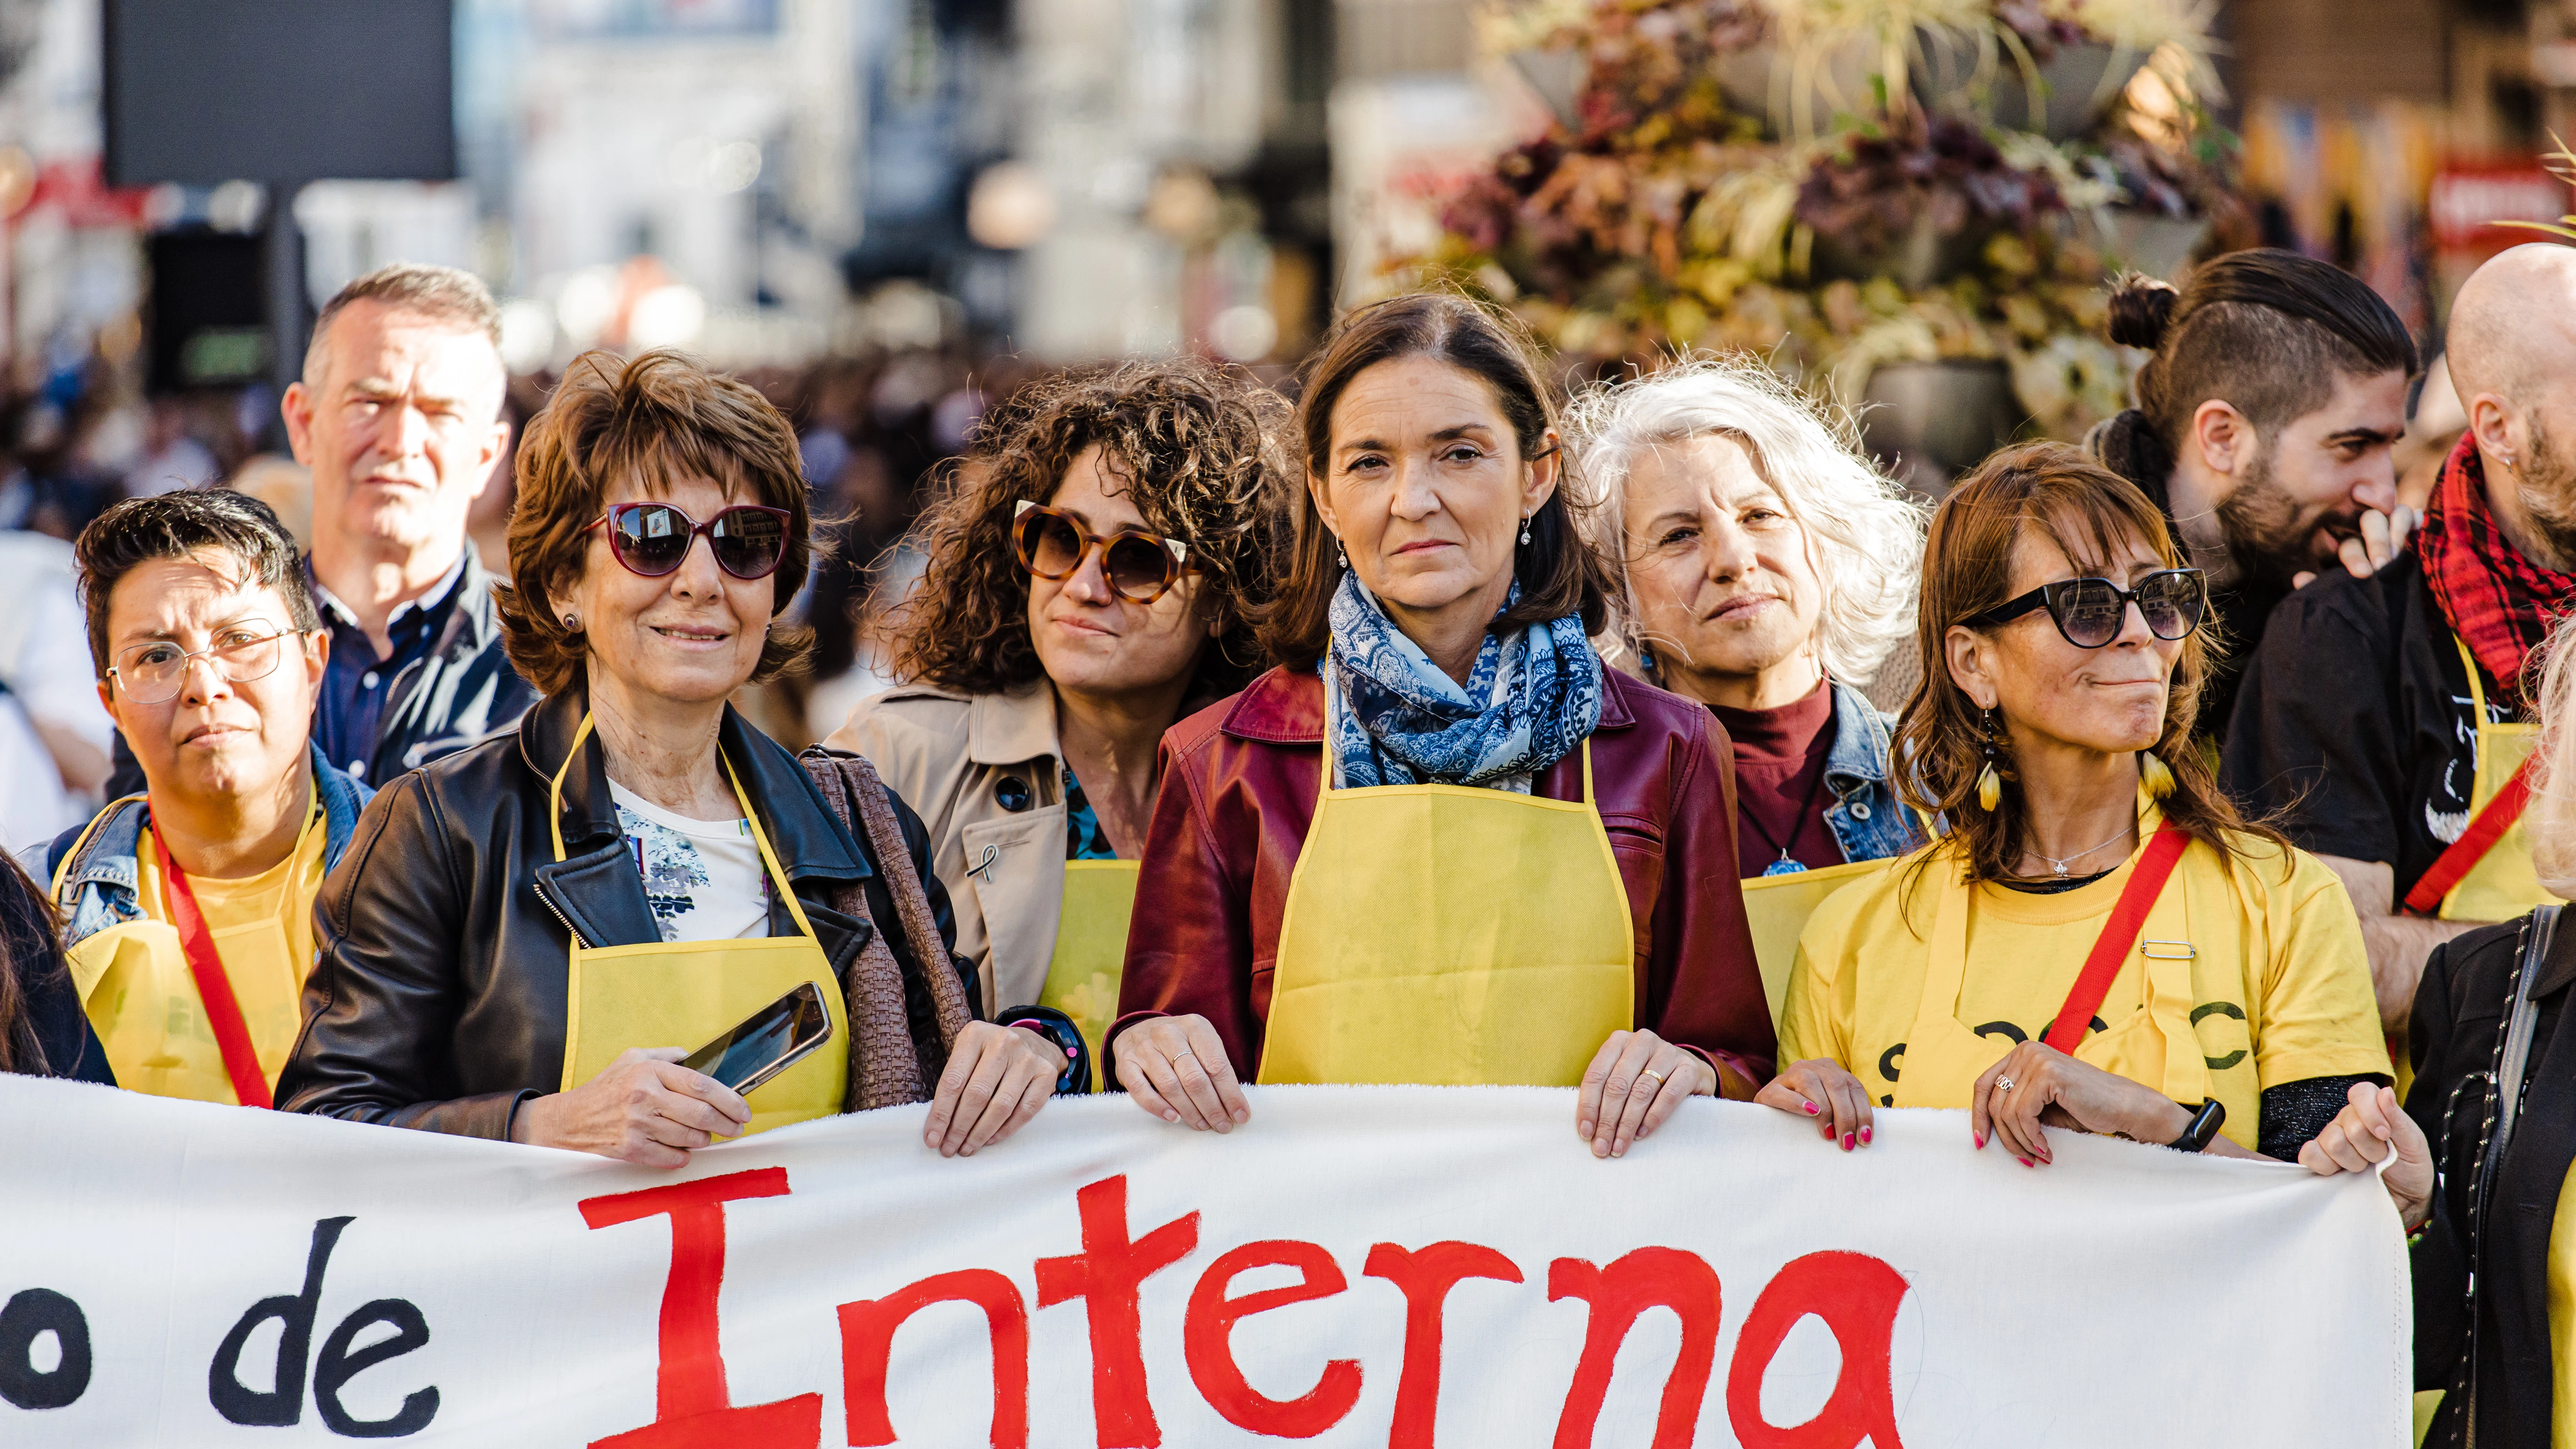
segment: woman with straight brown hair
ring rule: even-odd
[[[1610,574],[1578,526],[1582,505],[1564,472],[1556,404],[1523,337],[1495,313],[1459,296],[1395,298],[1343,318],[1308,375],[1294,429],[1306,469],[1288,572],[1263,633],[1280,666],[1166,735],[1161,789],[1148,831],[1117,1023],[1105,1054],[1114,1080],[1164,1120],[1222,1132],[1249,1119],[1240,1081],[1578,1085],[1577,1129],[1597,1155],[1618,1155],[1694,1095],[1749,1097],[1768,1069],[1772,1035],[1737,887],[1729,749],[1706,710],[1603,667],[1587,639],[1604,625]]]
[[[1969,1107],[1975,1147],[1992,1135],[2028,1167],[2050,1160],[2042,1125],[2113,1134],[2188,1150],[2290,1158],[2337,1114],[2354,1082],[2385,1078],[2388,1066],[2357,922],[2338,879],[2321,863],[2236,813],[2189,740],[2208,660],[2202,575],[2183,565],[2160,512],[2141,492],[2065,445],[2038,442],[1997,453],[1948,493],[1931,522],[1917,627],[1927,674],[1901,718],[1896,749],[1906,803],[1952,822],[1946,837],[1823,903],[1803,934],[1781,1021],[1782,1072],[1759,1100],[1812,1119],[1847,1151],[1869,1142],[1873,1106]]]

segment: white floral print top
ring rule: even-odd
[[[611,792],[622,829],[635,856],[661,940],[667,943],[764,937],[769,934],[769,882],[746,820],[704,821],[681,816],[634,795],[611,780]]]

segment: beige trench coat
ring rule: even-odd
[[[1037,1002],[1052,959],[1063,899],[1067,823],[1053,689],[1044,679],[1013,692],[973,695],[925,683],[901,686],[863,701],[826,744],[866,756],[889,787],[924,820],[931,837],[934,868],[950,896],[956,922],[956,950],[976,964],[986,1013]]]

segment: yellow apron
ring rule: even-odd
[[[1038,1004],[1065,1013],[1080,1029],[1096,1075],[1102,1040],[1116,1020],[1128,931],[1138,880],[1139,863],[1132,860],[1066,860],[1062,908],[1050,965]]]
[[[753,1114],[743,1136],[840,1112],[845,1104],[849,1045],[843,990],[779,864],[729,761],[723,763],[771,882],[800,928],[797,936],[589,948],[575,935],[570,948],[562,1090],[582,1086],[629,1048],[678,1047],[692,1051],[805,981],[817,985],[832,1022],[830,1041],[746,1097]],[[552,784],[550,816],[557,862],[566,858],[561,829],[561,785],[593,727],[586,715]]]
[[[178,930],[156,914],[94,932],[69,952],[67,966],[120,1087],[145,1094],[230,1105],[240,1104],[197,987]],[[267,917],[209,931],[267,1082],[273,1087],[294,1046],[301,1025],[300,992],[311,963],[293,960],[283,923]],[[311,807],[286,863],[286,891],[308,912],[312,898],[296,891],[295,875],[308,849],[320,809]],[[90,834],[86,829],[63,858],[52,885],[55,892]],[[148,911],[163,911],[146,878],[137,879],[138,902]],[[138,877],[148,845],[148,835],[138,849]],[[102,810],[90,830],[110,812]]]
[[[1283,915],[1258,1081],[1285,1083],[1575,1086],[1605,1038],[1634,1024],[1634,937],[1624,885],[1597,810],[1587,741],[1583,747],[1584,799],[1575,803],[1478,787],[1426,784],[1333,789],[1331,745],[1325,745],[1318,804],[1291,878]]]
[[[2135,952],[2146,968],[2141,1007],[2126,1019],[2088,1034],[2073,1055],[2080,1061],[2155,1088],[2176,1103],[2196,1104],[2216,1095],[2229,1109],[2223,1133],[2249,1147],[2256,1140],[2260,1091],[2240,1017],[2228,1039],[2228,1068],[2215,1080],[2195,1015],[2194,960],[2203,953],[2214,963],[2234,963],[2243,950],[2234,916],[2210,890],[2213,867],[2206,844],[2194,843],[2187,850],[2149,913]],[[2002,1035],[1981,1037],[1956,1017],[1967,970],[1967,931],[1975,888],[1947,863],[1936,864],[1944,876],[1923,982],[1898,1067],[1893,1106],[1966,1108],[1976,1079],[2016,1044]],[[2041,1026],[2055,1017],[2060,1002],[2032,1002],[2033,1021]],[[2152,812],[2140,827],[2141,840],[2153,836]]]
[[[1823,901],[1844,887],[1890,867],[1893,859],[1873,859],[1814,869],[1745,878],[1741,884],[1748,924],[1773,1021],[1780,1020],[1798,943],[1806,923]]]
[[[2441,898],[2438,919],[2489,922],[2513,920],[2539,905],[2558,900],[2538,882],[2524,820],[2517,820],[2456,885]],[[2479,666],[2464,644],[2455,638],[2469,681],[2475,724],[2475,766],[2469,815],[2472,820],[2514,776],[2537,745],[2538,725],[2526,723],[2490,723]]]

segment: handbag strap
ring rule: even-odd
[[[2470,1271],[2465,1295],[2470,1339],[2462,1370],[2466,1380],[2465,1443],[2475,1446],[2478,1432],[2478,1286],[2490,1192],[2516,1126],[2538,1012],[2533,992],[2554,938],[2561,907],[2551,904],[2535,908],[2524,924],[2506,1010],[2487,1077],[2488,1090],[2478,1151],[2473,1163],[2468,1217]]]
[[[852,881],[834,891],[833,907],[870,926],[869,935],[844,977],[846,1012],[854,1034],[845,1110],[863,1110],[928,1100],[946,1067],[949,1047],[974,1015],[953,970],[934,969],[951,961],[884,787],[865,759],[809,747],[799,758],[835,818],[855,837],[863,834],[885,882],[918,972],[906,973],[869,908],[864,881]]]

